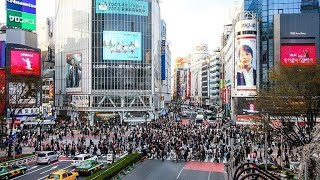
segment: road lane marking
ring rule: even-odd
[[[37,168],[39,166],[34,166],[29,169],[30,170]]]
[[[41,180],[47,177],[48,175],[45,176],[38,179],[39,180]],[[71,166],[68,166],[62,169],[66,169],[74,165],[69,165]],[[71,172],[75,170],[74,169],[72,170],[71,171]],[[41,173],[40,172],[40,174],[41,174]]]
[[[209,171],[208,180],[210,180],[211,171]]]
[[[43,169],[47,168],[56,164],[57,163],[54,163],[48,166],[43,167],[30,172],[24,174],[12,179],[13,180],[20,178],[33,173]]]
[[[40,173],[41,174],[43,174],[49,171],[53,171],[51,170],[58,168],[59,165],[51,167],[49,170],[47,170]]]
[[[182,172],[184,168],[185,167],[183,167],[178,175],[176,179],[178,179]]]

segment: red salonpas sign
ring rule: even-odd
[[[16,75],[29,75],[40,76],[41,71],[40,62],[40,53],[36,51],[18,50],[11,50],[11,59],[10,57],[11,63],[11,74]]]
[[[285,45],[281,45],[281,64],[285,66],[296,65],[315,65],[316,63],[316,48],[314,44],[283,44]]]

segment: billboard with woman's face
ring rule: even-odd
[[[69,92],[79,92],[81,91],[82,75],[82,54],[80,53],[76,53],[72,54],[68,54],[66,57],[66,91]]]
[[[257,78],[257,41],[256,20],[243,20],[238,22],[236,26],[236,30],[235,30],[237,34],[235,42],[236,43],[235,50],[235,84],[237,91],[238,96],[248,96],[256,94]]]

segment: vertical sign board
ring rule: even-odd
[[[8,0],[6,1],[7,19],[7,25],[8,27],[19,28],[32,31],[36,30],[36,0]]]
[[[242,97],[251,96],[255,96],[257,91],[257,58],[258,60],[257,53],[257,24],[256,20],[239,20],[236,25],[235,30],[237,34],[235,41],[236,45],[235,62],[235,75],[236,89],[238,96],[244,96]],[[243,32],[251,32],[249,33],[245,33]]]
[[[165,54],[166,45],[166,41],[164,40],[162,40],[161,47],[161,80],[166,80],[166,61],[165,56],[166,52]]]
[[[0,68],[2,68],[6,66],[5,55],[6,55],[5,50],[5,42],[4,41],[0,41]]]
[[[6,100],[5,96],[6,92],[5,94],[6,80],[5,71],[4,69],[0,69],[0,115],[4,115],[5,113],[5,108]]]

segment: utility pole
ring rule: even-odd
[[[269,115],[270,114],[266,113],[267,117],[267,120],[264,121],[264,125],[265,135],[265,142],[264,149],[265,163],[265,169],[267,172],[267,125],[266,127],[267,122],[265,121],[269,121]]]

